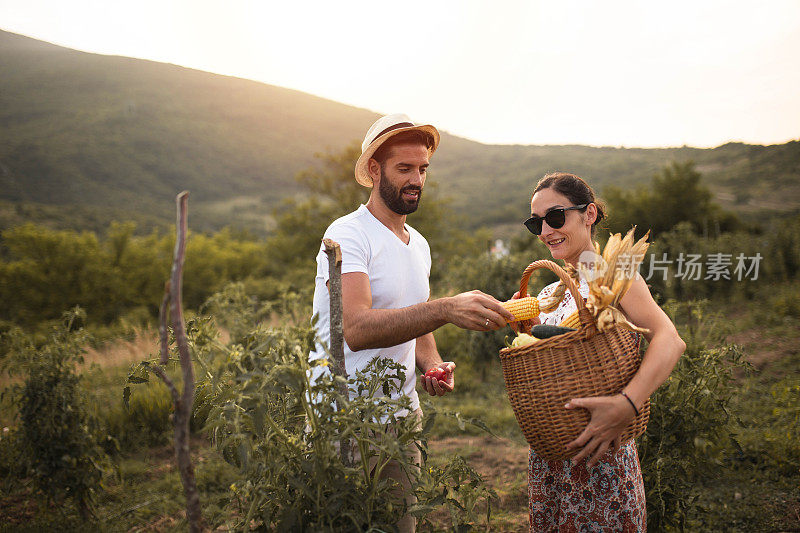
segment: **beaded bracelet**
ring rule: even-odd
[[[634,403],[628,395],[623,391],[621,391],[620,394],[623,395],[630,404],[634,410],[637,417],[640,413],[638,409]]]

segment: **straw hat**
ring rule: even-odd
[[[362,145],[362,152],[355,166],[355,178],[358,183],[366,187],[373,187],[373,182],[368,170],[368,162],[375,152],[386,140],[399,133],[414,130],[422,131],[431,135],[433,139],[433,145],[429,151],[430,155],[434,153],[438,146],[440,138],[438,130],[433,125],[415,125],[406,114],[394,114],[382,117],[372,124],[367,132]]]

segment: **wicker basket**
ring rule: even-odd
[[[520,286],[520,296],[526,296],[529,277],[535,269],[546,268],[554,272],[566,285],[578,306],[581,325],[576,331],[556,336],[525,346],[501,349],[500,356],[507,393],[516,417],[526,439],[537,454],[546,460],[567,459],[577,454],[579,450],[566,451],[565,445],[577,438],[589,423],[590,413],[585,409],[564,409],[565,402],[574,398],[610,395],[619,393],[635,374],[641,363],[638,347],[638,338],[618,325],[600,333],[575,283],[560,266],[550,260],[541,260],[530,264],[523,273]],[[649,399],[638,415],[623,433],[620,443],[643,434],[649,417]]]

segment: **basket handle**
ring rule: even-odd
[[[527,288],[530,276],[535,270],[543,268],[549,269],[558,276],[560,280],[564,283],[572,295],[577,307],[580,321],[582,325],[587,326],[596,327],[595,323],[588,308],[574,281],[560,265],[550,260],[537,260],[530,264],[524,271],[521,279],[519,292],[520,298],[528,296]]]

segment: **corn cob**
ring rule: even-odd
[[[559,325],[559,326],[572,328],[577,329],[580,327],[580,323],[579,314],[577,310],[563,320]]]
[[[529,296],[522,298],[509,300],[500,304],[513,315],[515,321],[529,320],[539,315],[539,301],[534,297]]]

